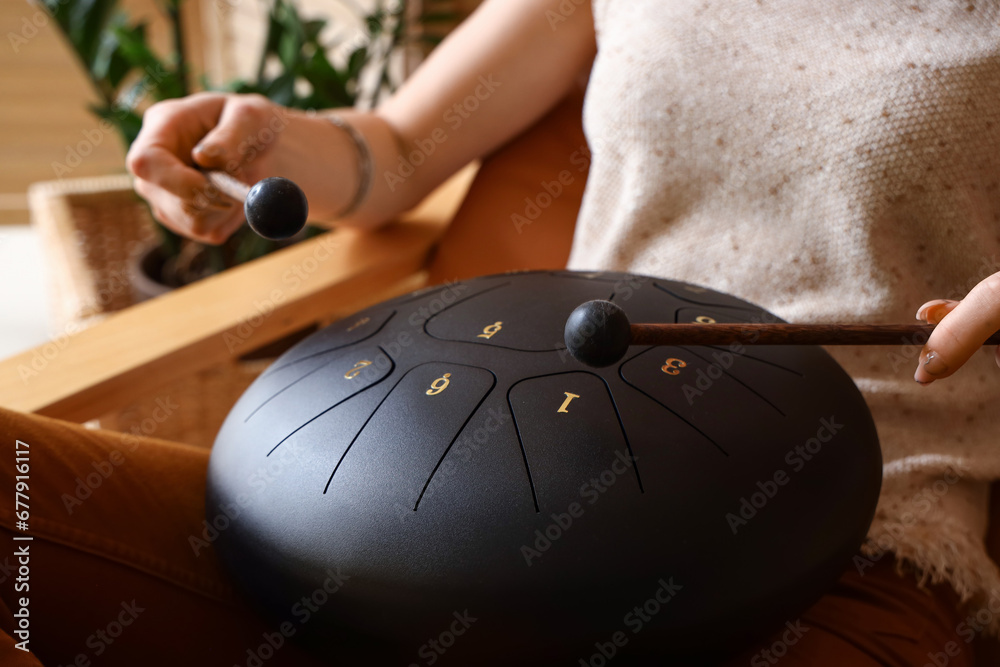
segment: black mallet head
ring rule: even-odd
[[[302,190],[293,181],[279,177],[270,177],[260,181],[250,188],[244,203],[244,212],[249,225],[258,235],[271,240],[282,240],[292,237],[303,229],[308,217],[308,202]]]
[[[565,344],[573,357],[585,364],[595,367],[604,367],[619,361],[626,353],[631,341],[630,323],[623,310],[614,303],[604,300],[593,300],[580,305],[572,312],[567,320],[564,331]]]

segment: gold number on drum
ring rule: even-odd
[[[431,388],[426,391],[426,395],[433,396],[441,393],[449,386],[451,374],[446,372],[443,376],[437,379],[431,384]]]
[[[348,372],[344,374],[344,379],[354,379],[365,367],[370,366],[373,362],[366,360],[361,360],[354,365]]]
[[[351,332],[361,326],[370,322],[370,317],[365,317],[360,319],[349,327],[346,331]]]
[[[686,362],[677,358],[668,358],[665,362],[661,369],[662,372],[670,375],[677,375],[680,373],[680,369],[687,366]]]
[[[581,396],[568,392],[563,392],[566,398],[559,409],[556,411],[559,413],[568,413],[568,407],[572,400]]]
[[[499,332],[502,328],[502,321],[498,321],[493,324],[487,326],[483,329],[483,333],[477,335],[477,337],[486,339],[490,339],[494,335]]]

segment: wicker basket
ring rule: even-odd
[[[28,191],[33,224],[39,232],[50,272],[50,301],[56,333],[72,333],[95,323],[110,314],[136,303],[131,279],[137,256],[155,242],[156,231],[146,205],[133,193],[130,176],[123,175],[36,183]],[[135,401],[99,418],[100,427],[210,447],[228,411],[257,375],[271,362],[268,358],[249,361],[228,361],[163,386],[153,395],[136,397]]]

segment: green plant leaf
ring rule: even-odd
[[[102,32],[100,41],[90,71],[92,77],[96,80],[107,80],[111,90],[116,90],[133,67],[126,57],[121,53],[119,40],[114,28],[126,26],[127,16],[122,12],[117,12],[111,23],[113,28]]]
[[[112,27],[112,31],[119,43],[121,54],[135,67],[144,68],[161,63],[149,47],[146,38],[146,23],[142,22],[133,26],[117,25]]]
[[[278,41],[277,51],[280,61],[286,70],[294,69],[300,59],[300,54],[306,41],[305,36],[306,32],[301,20],[293,4],[282,0],[275,0],[274,14],[282,26],[283,30]]]
[[[260,94],[264,94],[261,88],[258,84],[246,81],[246,80],[239,79],[230,82],[222,88],[222,90],[235,93],[244,94],[249,94],[253,93]]]
[[[77,44],[70,38],[71,26],[71,11],[74,5],[58,0],[41,0],[42,5],[54,19],[59,26],[67,40],[76,51]]]
[[[348,60],[347,73],[348,80],[356,80],[369,59],[368,51],[367,47],[363,46],[352,52]]]
[[[344,76],[333,67],[324,51],[316,50],[303,69],[302,75],[311,84],[313,91],[311,98],[312,105],[319,108],[341,106],[353,106],[356,97],[348,91]]]
[[[365,17],[366,29],[373,39],[374,38],[381,34],[383,29],[386,16],[384,11],[379,10]]]
[[[75,0],[67,9],[67,33],[79,56],[89,71],[98,48],[101,36],[116,5],[116,0]]]
[[[302,24],[304,29],[305,41],[308,43],[317,43],[321,32],[325,27],[328,21],[320,19],[322,20],[312,20],[306,21]]]
[[[417,41],[423,42],[428,44],[432,46],[436,46],[440,44],[444,39],[443,37],[434,35],[424,34],[417,37]]]
[[[233,263],[238,265],[261,257],[275,250],[278,246],[275,242],[265,239],[254,233],[247,227],[243,227],[235,233],[240,236],[235,240],[235,249],[232,259]]]
[[[131,145],[141,128],[141,117],[132,110],[124,107],[117,107],[92,105],[88,108],[96,115],[112,123],[118,131],[127,150]]]
[[[270,99],[276,103],[281,105],[288,106],[293,102],[294,98],[295,74],[292,72],[285,72],[267,85],[264,94]]]
[[[277,16],[273,12],[269,15],[268,24],[268,33],[265,40],[264,49],[264,53],[277,53],[282,35],[285,29],[283,24],[279,21]]]
[[[124,104],[130,108],[136,107],[150,96],[156,100],[170,99],[182,96],[184,92],[184,86],[180,72],[169,67],[152,52],[146,40],[146,25],[141,23],[131,27],[118,27],[113,30],[120,44],[119,52],[131,66],[142,71],[142,76],[130,89],[124,97]]]
[[[285,69],[294,69],[298,63],[303,45],[303,41],[300,36],[296,31],[286,30],[282,35],[279,45],[278,54],[280,61]]]
[[[442,11],[437,12],[427,12],[420,15],[420,21],[422,24],[445,23],[452,23],[457,21],[459,17],[456,12]]]

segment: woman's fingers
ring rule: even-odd
[[[163,164],[148,179],[136,178],[133,185],[135,191],[148,202],[156,213],[157,220],[174,231],[187,237],[208,243],[221,243],[238,227],[243,215],[242,203],[232,199],[206,180],[203,174],[186,166],[179,167]],[[231,219],[238,216],[235,224]],[[153,154],[160,149],[152,149]]]
[[[192,201],[185,201],[169,193],[148,181],[135,181],[135,190],[150,203],[157,220],[173,231],[186,237],[210,244],[219,244],[223,242],[242,225],[244,219],[242,206],[227,198],[210,199],[206,197],[197,197]]]
[[[930,302],[922,307],[918,314],[923,313],[930,322],[937,316],[940,320],[921,352],[914,379],[921,384],[928,384],[936,379],[948,377],[966,362],[1000,326],[1000,272],[985,279],[975,286],[963,300],[952,305],[948,303]]]
[[[130,162],[130,168],[134,176],[139,180],[153,184],[159,189],[182,199],[192,199],[199,193],[204,191],[208,184],[203,175],[197,170],[181,162],[174,153],[158,145],[154,145],[146,148],[141,155]]]
[[[137,177],[148,181],[167,170],[181,166],[190,167],[194,164],[190,156],[191,150],[217,124],[227,100],[227,96],[219,93],[200,93],[186,98],[164,101],[153,105],[144,113],[142,128],[129,150],[126,160],[127,167]]]
[[[216,125],[209,130],[193,149],[191,155],[195,162],[202,167],[224,170],[230,173],[238,173],[241,167],[251,162],[269,149],[286,123],[283,119],[285,109],[258,95],[232,96],[223,109]]]
[[[930,324],[936,324],[940,322],[943,317],[953,310],[958,305],[959,301],[946,299],[936,299],[928,302],[922,305],[916,314],[916,319],[921,320]]]

